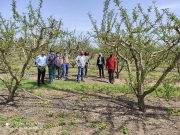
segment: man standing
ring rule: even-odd
[[[87,77],[87,74],[89,62],[90,58],[89,53],[87,50],[84,55],[85,55],[86,64],[85,65],[85,77]]]
[[[63,61],[62,57],[61,57],[59,52],[57,52],[56,55],[55,63],[57,71],[58,71],[58,81],[61,76],[60,75],[62,70],[61,66],[62,68]]]
[[[64,78],[65,76],[65,79],[68,79],[68,75],[69,65],[69,60],[70,56],[67,51],[67,49],[65,49],[63,58],[63,62],[64,62],[62,67],[63,67],[62,71],[62,75],[61,78]]]
[[[102,57],[102,53],[99,53],[99,55],[97,59],[97,64],[99,71],[99,75],[100,79],[101,77],[105,78],[104,75],[104,69],[105,61],[103,55]]]
[[[83,50],[82,52],[81,50],[80,55],[79,54],[75,60],[78,67],[78,73],[77,78],[77,82],[80,83],[80,78],[81,76],[81,81],[84,81],[83,76],[84,78],[84,69],[86,62],[84,54]]]
[[[41,55],[38,55],[36,58],[36,64],[38,71],[38,87],[42,87],[41,86],[41,83],[43,84],[44,84],[44,80],[46,69],[46,59],[45,52],[43,49],[41,52]],[[40,79],[41,81],[41,82],[40,84]]]
[[[53,80],[55,77],[55,72],[56,68],[55,63],[56,56],[55,58],[55,53],[52,49],[51,52],[51,54],[47,60],[47,63],[49,71],[49,81],[51,85],[53,81]]]
[[[113,55],[112,57],[112,53],[111,53],[109,58],[107,58],[106,63],[106,69],[108,69],[109,79],[109,83],[113,84],[114,82],[114,73],[116,66],[116,59]]]

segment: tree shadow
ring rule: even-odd
[[[148,118],[170,120],[171,115],[170,115],[165,111],[164,106],[149,105],[146,105],[148,111],[149,110],[153,110],[159,113],[149,112],[143,113],[138,111],[137,106],[137,102],[136,102],[131,99],[126,98],[128,94],[125,94],[120,97],[112,98],[114,97],[106,95],[103,93],[93,93],[77,91],[69,90],[64,90],[55,88],[53,85],[46,85],[47,88],[62,92],[67,93],[65,96],[61,97],[53,97],[52,100],[52,104],[50,105],[40,106],[43,108],[54,109],[63,110],[67,110],[68,112],[72,112],[76,110],[86,113],[90,118],[89,122],[91,123],[95,120],[100,120],[104,121],[110,125],[109,133],[114,134],[118,132],[123,126],[128,124],[129,123],[134,123],[137,129],[142,128],[145,133],[147,132],[146,129],[145,124],[146,126],[146,121]],[[39,109],[37,108],[41,107],[36,104],[36,103],[39,99],[35,97],[31,96],[25,96],[21,98],[22,103],[24,99],[25,103],[21,104],[21,103],[15,101],[14,103],[10,104],[6,104],[2,102],[0,102],[0,106],[2,109],[8,106],[9,106],[17,108],[21,107],[22,108],[30,108],[30,107]],[[126,116],[130,119],[125,119],[118,127],[116,121],[114,120],[120,116],[122,117]],[[86,95],[90,97],[89,99],[83,100],[80,98],[82,95]],[[162,128],[157,126],[160,126],[158,125],[153,124],[151,130],[155,130],[158,128]],[[33,84],[34,85],[37,85],[36,81],[32,83],[32,85],[30,85],[29,89],[34,88]],[[93,134],[97,134],[101,132],[102,130],[98,129],[100,130],[95,130]],[[31,100],[31,103],[26,104],[26,100]],[[94,119],[92,119],[94,114],[95,115],[99,116]],[[16,97],[21,97],[19,96],[17,95]],[[141,127],[140,125],[145,125]],[[80,124],[84,125],[82,124],[84,123],[79,123]],[[2,95],[0,96],[4,96],[6,95]],[[49,96],[51,95],[47,95],[47,97]],[[139,122],[141,123],[139,126]]]

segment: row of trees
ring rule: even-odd
[[[88,50],[92,52],[95,52],[90,43],[90,37],[99,45],[99,49],[106,54],[113,52],[116,57],[119,65],[116,71],[117,78],[124,67],[128,72],[128,77],[127,84],[134,92],[138,100],[139,110],[145,112],[146,110],[144,99],[148,94],[156,90],[156,89],[166,77],[169,72],[173,69],[180,58],[179,44],[180,29],[179,31],[180,22],[177,17],[166,9],[159,11],[154,2],[145,12],[139,4],[132,10],[132,15],[128,15],[127,10],[122,6],[120,0],[114,0],[115,9],[109,9],[110,0],[105,0],[104,4],[103,17],[100,28],[96,23],[92,15],[89,12],[89,17],[92,23],[94,32],[90,34],[90,36],[85,36],[81,34],[77,36],[75,31],[71,32],[62,29],[62,20],[58,21],[51,16],[46,21],[41,17],[42,0],[40,0],[38,9],[34,10],[30,2],[28,6],[29,11],[26,15],[24,12],[21,16],[16,9],[16,3],[14,0],[12,5],[13,13],[13,20],[5,20],[0,14],[0,47],[1,59],[0,57],[1,69],[7,74],[3,77],[0,77],[0,79],[6,86],[9,92],[7,102],[12,101],[15,93],[19,86],[25,74],[26,70],[32,66],[31,61],[37,54],[41,48],[47,49],[48,52],[50,49],[59,50],[62,54],[64,49],[68,49],[71,56],[76,57],[80,50]],[[149,87],[148,77],[148,74],[163,64],[168,65],[156,81],[153,86]],[[18,67],[15,59],[18,55],[21,59],[22,66]],[[149,18],[150,15],[154,15],[154,19]],[[135,64],[135,72],[131,71]],[[75,64],[72,60],[71,65],[74,66]],[[93,55],[96,53],[90,53]]]
[[[14,96],[27,70],[34,64],[34,60],[39,53],[41,49],[45,49],[48,53],[51,49],[64,53],[64,49],[68,49],[69,52],[72,58],[76,57],[81,49],[86,50],[95,49],[91,46],[89,36],[83,36],[82,34],[78,35],[74,31],[70,32],[67,30],[63,30],[62,26],[63,26],[62,20],[57,20],[51,16],[45,20],[43,18],[41,14],[42,5],[44,0],[40,0],[38,8],[34,9],[30,1],[28,8],[28,13],[19,14],[16,8],[16,2],[17,1],[13,0],[12,4],[13,18],[8,20],[4,19],[0,13],[0,69],[4,74],[0,78],[0,79],[5,85],[9,92],[8,97],[5,101],[9,102],[13,101]],[[73,62],[70,63],[74,66],[76,64]]]
[[[114,0],[114,2],[116,9],[109,9],[110,0],[106,0],[104,4],[103,17],[101,27],[98,27],[96,20],[95,21],[89,12],[89,17],[92,23],[94,28],[94,33],[91,35],[95,38],[102,48],[107,48],[113,51],[116,56],[118,60],[122,62],[122,65],[125,64],[124,68],[126,68],[128,72],[128,85],[133,91],[137,98],[138,102],[139,110],[145,112],[146,110],[144,99],[146,96],[156,90],[159,85],[160,85],[167,75],[173,69],[180,58],[180,50],[179,46],[180,38],[180,21],[175,15],[171,13],[167,9],[159,10],[156,6],[154,1],[152,6],[150,6],[145,12],[139,3],[132,11],[132,15],[128,14],[126,9],[122,6],[120,0]],[[148,76],[151,72],[163,64],[169,65],[164,70],[160,76],[155,82],[152,87],[148,80]],[[135,72],[131,71],[135,64]],[[153,16],[154,19],[151,19],[150,16]]]

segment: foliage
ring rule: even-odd
[[[166,79],[162,82],[163,84],[163,88],[160,89],[159,87],[158,91],[156,90],[157,95],[159,96],[159,94],[162,95],[163,98],[168,102],[169,102],[172,96],[176,94],[175,93],[180,89],[178,87],[174,87],[175,83],[173,80],[174,79]]]

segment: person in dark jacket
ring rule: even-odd
[[[90,58],[89,53],[87,50],[84,55],[85,55],[86,64],[85,65],[85,77],[87,77],[87,74],[89,62]]]
[[[49,83],[52,84],[53,80],[55,77],[55,73],[56,69],[55,62],[56,56],[55,58],[55,53],[52,49],[51,51],[51,55],[49,55],[49,57],[47,59],[47,63],[49,71]]]
[[[99,71],[99,77],[102,78],[102,77],[105,78],[104,73],[104,69],[105,61],[103,55],[102,57],[102,53],[99,53],[99,55],[97,59],[97,64]]]
[[[112,53],[111,53],[109,58],[107,58],[106,63],[106,69],[108,69],[109,79],[109,83],[113,84],[114,82],[114,73],[116,66],[116,57],[113,56]]]
[[[60,55],[60,53],[58,51],[56,54],[55,65],[56,65],[56,69],[58,72],[58,81],[60,79],[62,71],[61,73],[62,70],[63,60],[63,59]]]

